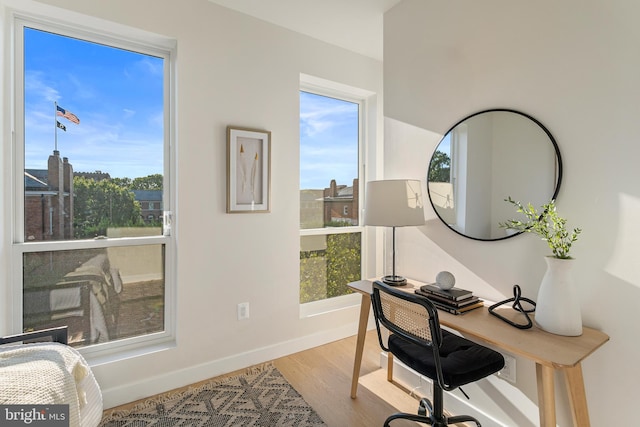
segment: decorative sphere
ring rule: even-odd
[[[451,273],[447,271],[442,271],[437,274],[436,279],[436,283],[438,287],[444,290],[448,290],[454,287],[455,283],[455,276]]]

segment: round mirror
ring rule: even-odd
[[[501,240],[516,234],[511,230],[500,228],[498,224],[514,217],[516,213],[511,205],[504,201],[509,197],[538,208],[557,196],[562,178],[562,163],[559,149],[553,136],[538,120],[521,112],[505,109],[492,109],[473,114],[456,123],[444,136],[434,152],[428,168],[427,185],[428,194],[432,205],[439,218],[452,230],[466,237],[478,240]]]

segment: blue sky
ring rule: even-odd
[[[66,127],[67,132],[57,129],[57,147],[62,157],[68,157],[76,172],[92,172],[98,170],[109,173],[113,177],[135,178],[163,172],[163,59],[34,30],[28,28],[25,32],[25,168],[46,169],[47,159],[54,149],[55,139],[54,101],[61,107],[75,114],[80,120],[79,126],[62,117],[56,119]]]
[[[357,177],[358,169],[358,104],[304,92],[300,92],[300,189],[322,189],[329,186],[331,179],[336,179],[337,184],[352,185],[353,179]]]
[[[446,153],[450,158],[451,156],[451,148],[450,143],[451,137],[450,133],[447,133],[442,139],[436,149],[438,151],[439,151]]]
[[[80,125],[75,124],[62,117],[56,119],[66,127],[66,132],[57,128],[57,147],[62,157],[67,157],[76,172],[106,171],[113,177],[135,178],[163,172],[163,59],[32,29],[25,29],[25,168],[45,169],[48,157],[55,148],[55,103],[79,117]],[[358,104],[332,98],[300,92],[300,153],[301,171],[300,184],[302,189],[327,187],[333,178],[338,184],[351,185],[358,172]]]

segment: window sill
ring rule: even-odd
[[[331,312],[354,307],[359,307],[361,303],[361,295],[356,293],[347,295],[321,300],[311,302],[300,305],[300,319],[326,314]]]

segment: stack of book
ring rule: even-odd
[[[472,291],[454,287],[448,290],[443,290],[435,284],[426,284],[415,290],[416,294],[427,297],[434,305],[438,309],[454,314],[458,315],[483,306],[483,300],[473,295]]]

